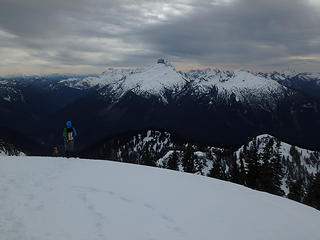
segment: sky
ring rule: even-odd
[[[292,68],[299,72],[320,72],[320,0],[0,0],[0,75],[15,74],[80,73],[98,73],[109,67],[122,68],[131,68],[147,66],[156,62],[157,58],[166,58],[179,70],[206,68],[236,69],[240,68],[253,71],[278,71]]]

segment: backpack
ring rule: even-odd
[[[73,141],[74,137],[74,133],[73,128],[65,128],[64,131],[64,135],[65,139],[67,142],[72,141]]]

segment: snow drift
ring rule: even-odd
[[[295,202],[268,194],[251,190],[235,184],[190,174],[160,169],[107,161],[92,161],[76,159],[30,157],[0,157],[1,166],[0,171],[0,234],[2,239],[65,240],[110,239],[196,239],[255,240],[286,239],[291,240],[298,239],[318,240],[320,235],[320,212],[314,209]]]

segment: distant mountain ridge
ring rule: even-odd
[[[237,101],[258,103],[264,103],[267,101],[271,104],[272,100],[276,100],[289,91],[284,87],[272,79],[262,77],[243,70],[238,70],[234,72],[208,69],[204,70],[195,70],[185,73],[176,71],[170,63],[157,63],[145,69],[127,70],[123,70],[109,69],[97,77],[93,77],[81,79],[69,79],[63,80],[57,83],[73,88],[84,89],[95,87],[100,89],[99,93],[102,95],[112,95],[116,101],[127,93],[132,92],[141,96],[153,96],[160,97],[160,100],[166,102],[170,99],[165,94],[171,92],[172,98],[177,98],[188,89],[194,95],[202,96],[209,95],[211,91],[216,91],[218,96],[225,100],[234,98]]]
[[[266,77],[264,78],[272,79],[280,83],[281,84],[290,88],[296,89],[302,92],[315,97],[320,98],[320,73],[307,73],[309,72],[298,73],[293,70],[290,70],[282,72],[260,73],[255,73],[259,76]]]
[[[79,131],[78,147],[83,148],[106,136],[116,135],[124,132],[150,128],[157,128],[175,132],[185,137],[213,144],[228,145],[241,144],[250,137],[266,133],[282,138],[289,142],[309,148],[315,148],[319,146],[317,132],[320,132],[320,88],[314,87],[313,77],[317,78],[317,74],[300,74],[298,79],[295,74],[273,74],[252,73],[244,70],[230,71],[223,71],[215,69],[195,70],[185,73],[176,71],[170,63],[164,62],[152,65],[146,68],[134,69],[108,69],[100,75],[84,76],[62,75],[13,78],[0,80],[0,112],[3,117],[0,120],[0,125],[14,129],[34,139],[46,147],[50,147],[61,144],[61,129],[67,120],[71,120]],[[300,84],[288,84],[291,80]],[[306,75],[309,80],[305,81]]]

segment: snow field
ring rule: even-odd
[[[6,157],[0,156],[0,235],[2,239],[49,240],[126,239],[186,239],[261,240],[274,239],[289,240],[299,239],[318,240],[320,235],[320,212],[314,209],[287,199],[256,191],[234,184],[201,176],[162,169],[105,161],[40,157]]]

